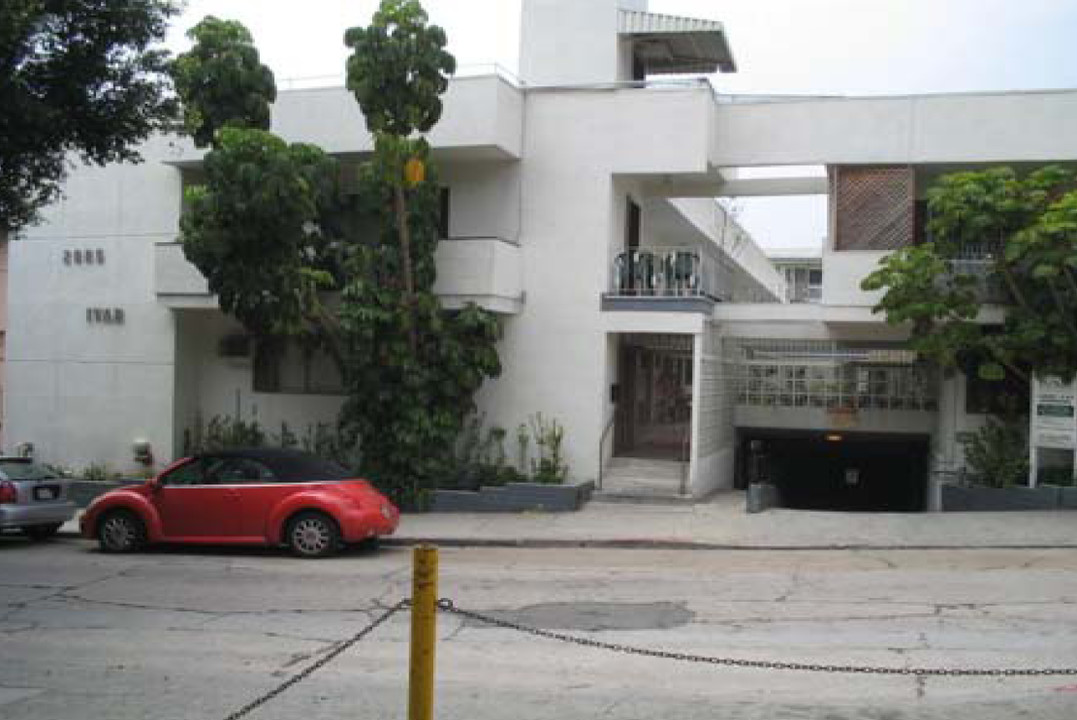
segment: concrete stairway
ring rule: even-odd
[[[604,469],[601,488],[596,490],[591,501],[602,502],[625,502],[667,504],[692,503],[692,497],[686,494],[681,495],[683,464],[677,461],[615,457],[610,460]]]

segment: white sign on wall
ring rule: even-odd
[[[1053,376],[1033,378],[1031,396],[1029,445],[1030,451],[1030,485],[1035,486],[1038,473],[1040,449],[1057,449],[1074,451],[1077,447],[1077,382],[1072,381],[1068,382]]]

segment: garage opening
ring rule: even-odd
[[[787,508],[871,512],[917,512],[926,510],[928,469],[929,436],[867,433],[743,429],[738,431],[738,484],[745,486],[753,480],[768,480],[778,488],[780,506]]]

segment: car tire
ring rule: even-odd
[[[21,528],[22,532],[33,541],[45,541],[54,537],[58,532],[63,523],[57,523],[53,524],[28,526]]]
[[[295,556],[306,558],[318,558],[333,555],[341,548],[341,532],[336,522],[323,512],[306,511],[296,515],[288,522],[285,537],[285,541]]]
[[[101,550],[107,553],[128,553],[137,551],[143,548],[146,542],[146,530],[144,522],[133,512],[125,510],[118,510],[107,513],[98,521],[97,534]]]

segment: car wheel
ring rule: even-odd
[[[310,511],[298,514],[287,524],[286,541],[294,554],[300,557],[309,558],[325,557],[336,553],[340,547],[341,533],[335,521],[323,513]]]
[[[44,541],[50,539],[56,535],[62,524],[55,524],[28,526],[21,529],[23,533],[33,541]]]
[[[146,531],[144,523],[134,513],[125,510],[109,512],[99,521],[97,534],[101,550],[108,553],[118,553],[133,552],[142,548],[146,541]]]

